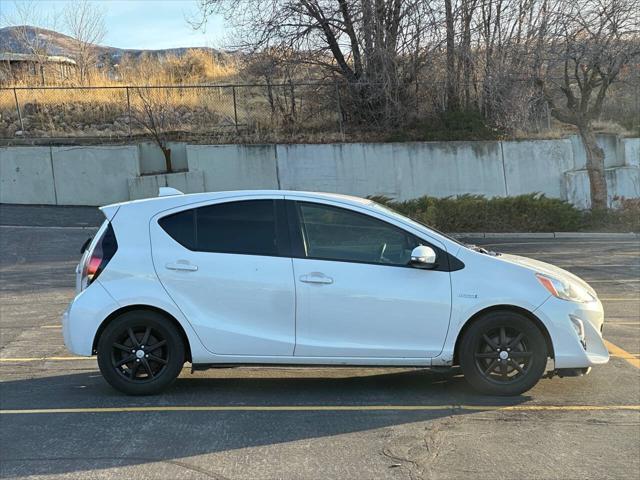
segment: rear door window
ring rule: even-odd
[[[176,241],[190,250],[208,252],[244,254],[274,256],[278,255],[278,246],[276,225],[275,200],[248,200],[242,201],[222,203],[188,210],[165,217],[159,220],[160,226]]]

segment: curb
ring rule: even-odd
[[[509,238],[550,239],[554,238],[563,239],[621,239],[640,239],[640,233],[635,233],[631,232],[627,233],[614,232],[610,233],[602,232],[507,232],[503,233],[487,232],[462,232],[450,234],[456,238],[485,238],[490,239]]]

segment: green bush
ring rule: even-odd
[[[581,211],[565,201],[547,197],[542,194],[528,194],[512,197],[495,197],[490,199],[476,195],[464,195],[456,197],[438,198],[425,196],[413,200],[397,202],[385,197],[371,197],[372,199],[389,207],[407,216],[446,232],[541,232],[594,230],[607,231],[640,231],[640,201],[621,201],[621,209],[599,212]]]

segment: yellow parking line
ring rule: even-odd
[[[599,297],[600,300],[609,301],[640,301],[640,296],[635,296],[637,297]]]
[[[63,327],[60,325],[44,325],[39,328],[48,329],[60,329]]]
[[[102,407],[68,408],[16,409],[6,409],[0,410],[0,415],[15,414],[60,414],[83,413],[117,413],[140,412],[178,412],[243,411],[267,412],[276,411],[395,411],[439,411],[443,410],[464,411],[512,411],[516,412],[543,411],[553,412],[558,411],[640,411],[640,405],[518,405],[514,406],[478,405],[311,405],[273,406],[222,405],[218,406],[157,406],[135,407]]]
[[[636,368],[640,369],[640,359],[621,348],[607,340],[604,340],[604,342],[611,355],[623,359]]]
[[[95,360],[95,357],[71,357],[53,356],[51,357],[40,357],[6,358],[0,358],[0,363],[9,363],[13,362],[20,363],[25,362],[48,361],[66,361],[89,360]]]

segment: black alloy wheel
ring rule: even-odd
[[[129,381],[138,382],[147,382],[162,374],[168,363],[168,356],[167,341],[162,336],[160,332],[156,331],[150,326],[140,326],[134,328],[130,327],[120,333],[119,338],[112,345],[112,366]]]
[[[466,379],[475,388],[481,392],[494,395],[518,395],[532,388],[542,376],[546,368],[548,353],[544,336],[533,320],[518,312],[505,310],[490,312],[474,321],[464,334],[459,347],[459,361]]]
[[[528,350],[528,343],[524,333],[511,327],[502,326],[493,329],[483,334],[477,345],[475,354],[476,366],[488,381],[497,382],[498,384],[513,383],[527,374],[532,364],[534,352]]]
[[[132,395],[145,395],[158,393],[172,383],[179,374],[185,361],[185,346],[180,332],[174,323],[166,317],[154,311],[136,310],[127,312],[112,320],[103,331],[98,342],[98,363],[102,374],[109,384],[121,392]]]

